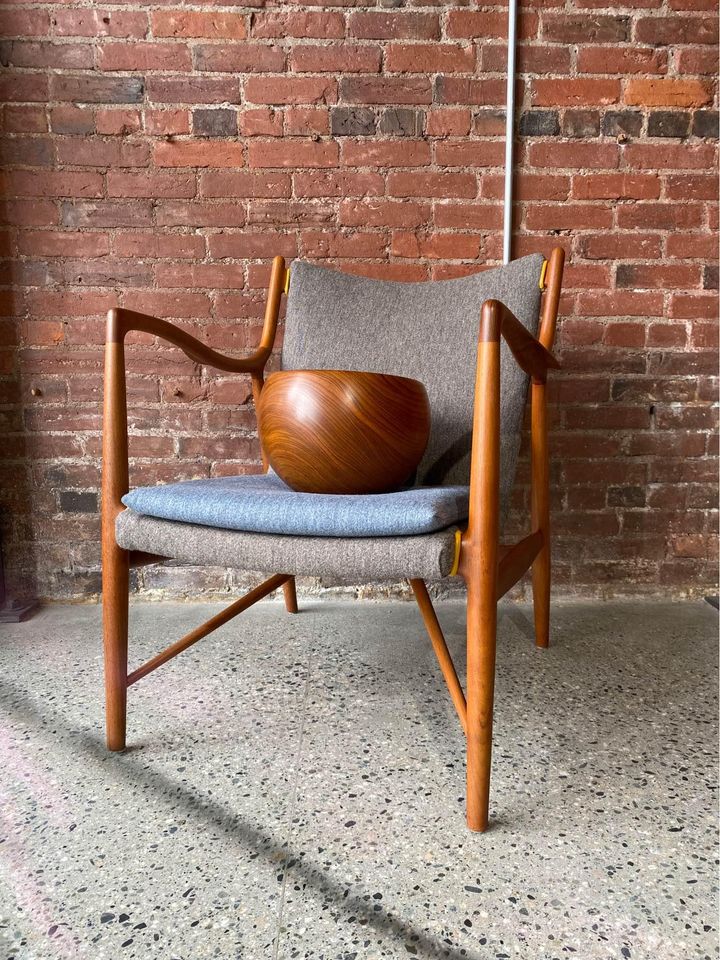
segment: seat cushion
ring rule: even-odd
[[[392,493],[355,496],[301,493],[293,491],[275,473],[196,480],[135,489],[123,497],[123,503],[137,513],[156,518],[225,529],[270,534],[322,537],[378,537],[409,536],[433,532],[463,521],[467,516],[469,488],[462,486],[411,488]]]
[[[154,518],[127,509],[118,515],[116,522],[116,537],[118,545],[125,549],[155,554],[190,564],[229,567],[247,570],[303,576],[320,576],[348,582],[396,581],[406,578],[439,579],[449,575],[454,561],[456,527],[410,537],[324,537],[286,536],[230,530]]]

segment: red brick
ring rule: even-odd
[[[355,45],[346,43],[320,45],[304,44],[294,47],[290,56],[290,66],[293,71],[304,73],[379,73],[383,53],[379,46]]]
[[[686,229],[701,226],[703,214],[703,209],[700,204],[660,203],[639,203],[621,206],[617,212],[617,222],[619,227],[623,229],[657,229],[661,230]]]
[[[22,255],[29,256],[70,257],[92,257],[105,256],[109,251],[109,239],[107,235],[95,232],[89,233],[80,233],[64,231],[36,231],[24,232],[18,236],[18,252]]]
[[[321,135],[330,135],[330,118],[328,110],[324,108],[308,107],[290,107],[285,112],[285,121],[284,132],[288,135],[308,136]]]
[[[678,72],[682,75],[694,74],[715,76],[717,72],[717,56],[714,48],[690,47],[676,50],[675,57]]]
[[[369,11],[350,13],[348,30],[349,36],[367,39],[424,39],[431,40],[438,39],[440,35],[440,26],[437,14],[431,13],[422,13]]]
[[[700,107],[712,101],[712,93],[704,83],[694,79],[662,78],[660,79],[633,79],[627,85],[624,96],[624,102],[631,105],[638,105],[647,107],[656,106],[681,107]]]
[[[609,143],[567,141],[563,142],[537,142],[530,144],[528,151],[529,160],[532,166],[574,170],[578,168],[609,169],[618,167],[619,161],[619,149],[617,145]]]
[[[373,167],[424,166],[430,164],[431,152],[429,144],[423,141],[404,140],[395,142],[343,140],[341,147],[341,159],[344,165],[351,167],[362,167],[369,166]]]
[[[156,165],[160,167],[238,167],[243,166],[243,145],[240,143],[204,141],[187,140],[155,144],[153,151],[153,158]]]
[[[301,167],[328,167],[336,165],[338,161],[338,144],[333,142],[267,142],[253,141],[248,145],[249,167],[271,168],[288,167],[296,168]]]
[[[666,197],[673,200],[718,200],[718,182],[716,176],[699,174],[695,175],[690,174],[686,175],[679,174],[666,176]]]
[[[476,64],[476,53],[474,47],[451,44],[392,44],[388,46],[385,56],[385,65],[387,71],[406,73],[454,73],[474,73]]]
[[[596,235],[585,235],[579,239],[579,249],[582,256],[588,259],[610,260],[625,259],[638,259],[642,260],[662,258],[662,239],[660,235],[654,234],[642,234],[635,232],[615,232],[609,231]]]
[[[163,109],[159,110],[144,110],[144,120],[146,133],[157,136],[189,134],[190,125],[189,120],[189,114],[187,110]]]
[[[660,196],[661,183],[656,174],[640,175],[618,173],[616,174],[590,174],[574,176],[572,182],[572,196],[577,199],[586,200],[655,199]]]
[[[154,231],[138,231],[130,233],[115,232],[114,251],[118,256],[127,257],[147,257],[157,259],[163,258],[172,259],[202,259],[205,254],[205,242],[204,237],[186,234],[171,234]]]
[[[98,69],[108,71],[150,71],[154,70],[169,71],[191,70],[191,60],[189,48],[184,45],[172,43],[142,42],[114,43],[101,45],[98,49]]]
[[[6,105],[2,113],[2,129],[6,132],[19,132],[26,133],[45,132],[48,128],[45,106],[19,105]]]
[[[341,79],[340,90],[341,98],[348,103],[375,104],[429,104],[432,100],[431,82],[429,78],[382,77],[362,77],[346,76]]]
[[[193,75],[173,77],[151,75],[146,82],[148,98],[155,103],[182,104],[214,104],[218,102],[236,103],[240,102],[240,89],[237,77],[219,78]]]
[[[241,134],[245,136],[281,136],[283,132],[283,116],[281,111],[270,108],[256,108],[246,110],[241,113],[239,119],[239,126]]]
[[[242,39],[246,37],[246,19],[243,14],[217,11],[207,12],[176,10],[152,11],[150,19],[153,33],[155,37],[176,37],[221,39],[225,38]]]
[[[16,170],[5,173],[3,190],[6,196],[55,197],[101,197],[103,189],[102,175],[96,172],[64,171],[45,171]]]
[[[300,12],[290,11],[279,13],[272,12],[264,13],[256,13],[252,15],[252,36],[259,38],[272,38],[283,39],[287,37],[324,39],[341,38],[345,35],[345,21],[342,13],[332,12]]]
[[[44,67],[58,69],[91,69],[94,64],[94,52],[90,43],[60,44],[49,42],[28,42],[14,41],[7,51],[6,58],[9,66],[18,67]]]
[[[139,110],[121,109],[101,109],[96,112],[95,119],[97,134],[124,136],[131,133],[135,133],[142,129],[142,116]]]
[[[285,65],[285,51],[276,46],[260,44],[251,41],[246,43],[218,44],[193,44],[193,52],[196,69],[200,71],[236,73],[248,73],[277,72],[282,71]]]
[[[456,108],[440,108],[431,110],[428,114],[427,123],[427,132],[429,136],[464,136],[469,134],[471,126],[471,114],[468,109]]]
[[[503,143],[496,141],[481,140],[475,141],[470,140],[459,142],[438,142],[435,149],[436,162],[441,166],[466,167],[476,167],[501,166],[504,161],[505,148]]]
[[[613,221],[613,213],[611,209],[604,205],[585,204],[581,205],[574,205],[566,203],[533,203],[526,206],[525,222],[529,230],[547,230],[570,229],[577,230],[611,228]]]
[[[245,287],[243,264],[219,264],[205,263],[183,264],[179,265],[160,263],[155,266],[155,276],[158,287],[204,288],[239,289]]]
[[[435,94],[435,102],[442,104],[502,105],[505,101],[506,85],[504,81],[495,78],[485,79],[471,79],[441,75],[436,79]]]
[[[244,207],[236,202],[229,202],[219,203],[215,201],[205,202],[186,200],[159,200],[154,205],[156,224],[161,227],[211,227],[242,226],[246,221],[246,213]]]
[[[387,191],[390,196],[403,197],[438,197],[442,198],[465,197],[475,197],[477,193],[477,183],[476,178],[473,174],[459,173],[429,173],[425,172],[391,173],[387,177]]]
[[[141,11],[110,9],[88,7],[84,8],[58,9],[53,12],[53,29],[56,36],[108,37],[141,39],[146,36],[148,29],[147,13]]]
[[[245,95],[247,102],[261,104],[289,104],[334,103],[337,99],[336,80],[323,77],[288,77],[252,77],[247,80],[245,86]]]
[[[343,200],[340,205],[339,214],[339,222],[344,225],[354,226],[358,225],[407,227],[418,226],[428,222],[430,215],[430,205],[379,198],[367,200]]]
[[[622,75],[664,73],[667,66],[667,55],[664,50],[651,47],[616,47],[604,45],[596,47],[580,47],[578,51],[578,72],[593,74],[618,74]]]
[[[481,238],[478,234],[442,233],[423,234],[416,232],[396,232],[392,236],[391,254],[395,256],[419,259],[476,259],[480,256],[481,248]]]
[[[204,197],[231,197],[235,198],[256,197],[290,197],[292,190],[290,175],[285,173],[259,174],[248,171],[235,172],[223,171],[221,172],[205,172],[200,175],[200,195]]]
[[[385,184],[383,175],[373,172],[361,172],[340,170],[331,172],[314,171],[310,173],[301,172],[295,173],[293,178],[295,195],[299,197],[365,197],[381,195],[384,191]]]
[[[42,36],[49,34],[50,21],[48,11],[43,9],[13,9],[5,6],[2,17],[2,34],[4,38],[21,37]]]
[[[124,167],[147,166],[150,158],[150,149],[148,144],[143,142],[121,141],[113,140],[109,141],[69,138],[57,141],[56,150],[57,161],[61,166],[65,164],[106,167]]]
[[[448,13],[447,36],[453,38],[476,39],[486,40],[490,38],[504,39],[507,35],[507,15],[500,11],[475,11],[452,9]]]
[[[239,233],[225,232],[211,235],[208,239],[210,257],[218,258],[247,259],[270,259],[276,255],[280,255],[291,258],[297,255],[297,243],[295,237],[291,235],[265,232],[259,233],[251,233],[247,232]]]
[[[597,42],[610,44],[630,40],[631,20],[627,15],[610,16],[585,11],[575,14],[544,12],[542,16],[542,36],[545,41],[582,44]]]
[[[532,105],[537,106],[565,106],[606,105],[617,103],[620,98],[620,81],[616,79],[573,79],[563,78],[562,80],[552,79],[535,79],[532,83]]]
[[[128,173],[109,170],[107,176],[107,196],[112,197],[143,197],[150,198],[163,197],[186,198],[195,196],[196,186],[194,174],[156,172]]]
[[[341,233],[334,229],[324,231],[303,231],[301,243],[302,255],[306,257],[327,259],[328,258],[381,258],[385,256],[387,248],[387,236],[384,232],[366,233],[353,230],[347,233]]]
[[[657,17],[639,18],[636,23],[635,40],[654,45],[674,45],[683,43],[696,44],[711,44],[716,45],[718,41],[718,26],[716,17]]]

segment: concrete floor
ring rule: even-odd
[[[464,828],[464,742],[414,605],[403,603],[314,603],[292,618],[275,602],[256,607],[131,689],[129,748],[123,755],[107,754],[102,741],[100,610],[93,607],[49,607],[27,624],[0,628],[0,960],[150,960],[449,958],[544,960],[548,958],[685,960],[718,957],[716,861],[717,613],[705,603],[556,604],[552,649],[535,650],[527,607],[501,607],[491,831],[473,836]],[[219,608],[215,605],[135,604],[131,664],[137,664]],[[463,664],[464,610],[448,602],[439,609],[450,647]]]

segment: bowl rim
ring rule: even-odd
[[[374,371],[364,371],[330,368],[299,368],[297,369],[286,369],[276,370],[268,373],[265,379],[266,384],[272,378],[282,375],[310,374],[317,375],[331,374],[349,378],[362,377],[372,378],[381,377],[387,380],[402,381],[418,385],[426,390],[424,383],[419,379],[396,374]]]

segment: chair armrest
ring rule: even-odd
[[[273,261],[263,328],[259,346],[251,356],[243,358],[232,358],[219,353],[176,325],[161,319],[123,308],[111,309],[108,315],[106,343],[123,343],[125,335],[132,331],[144,332],[161,338],[178,347],[192,360],[228,372],[249,373],[262,384],[262,374],[274,346],[280,302],[286,276],[284,257],[277,256]]]
[[[273,261],[263,329],[259,346],[251,356],[244,358],[228,357],[215,351],[187,332],[167,321],[123,308],[112,309],[108,315],[104,376],[102,519],[104,549],[114,549],[114,519],[123,508],[121,498],[129,489],[127,407],[126,396],[124,338],[130,331],[140,331],[159,337],[181,349],[192,360],[225,371],[251,374],[256,403],[263,383],[263,371],[274,345],[280,303],[286,274],[284,259],[277,256]]]
[[[158,337],[178,347],[193,361],[225,371],[244,373],[261,373],[271,353],[272,345],[259,347],[251,356],[244,358],[233,358],[220,354],[181,328],[165,320],[122,308],[109,310],[106,343],[122,342],[126,334],[133,331],[144,332]]]
[[[486,327],[485,333],[486,339],[497,339],[501,336],[505,339],[519,366],[537,383],[544,383],[547,378],[547,371],[551,368],[560,369],[560,364],[553,354],[540,343],[502,302],[495,300],[487,300],[483,305],[482,311],[483,323]]]

